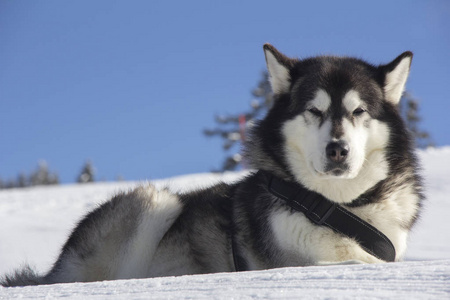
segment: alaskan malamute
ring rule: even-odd
[[[409,231],[418,217],[422,199],[422,190],[412,139],[399,114],[398,107],[410,69],[412,52],[405,52],[386,65],[374,66],[356,58],[325,56],[302,59],[288,58],[269,44],[265,44],[264,49],[275,101],[266,117],[253,126],[245,148],[247,161],[255,171],[235,184],[218,184],[207,189],[181,194],[176,194],[146,185],[116,196],[87,215],[74,230],[65,244],[57,261],[46,275],[37,275],[29,267],[3,278],[2,285],[9,286],[93,281],[267,269],[280,267],[362,262],[375,263],[401,260],[405,253]]]

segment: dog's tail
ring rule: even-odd
[[[24,268],[17,270],[11,274],[6,275],[0,278],[0,285],[6,287],[24,286],[35,285],[46,284],[45,277],[38,274],[27,264]]]

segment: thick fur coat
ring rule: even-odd
[[[303,266],[360,262],[367,263],[378,263],[383,261],[364,250],[356,240],[313,222],[268,190],[267,173],[320,194],[354,214],[386,235],[395,247],[395,260],[401,260],[406,251],[408,234],[418,217],[422,200],[422,189],[411,137],[399,114],[398,106],[409,72],[412,56],[412,52],[405,52],[386,65],[375,66],[355,58],[323,56],[300,60],[287,57],[267,43],[264,49],[274,95],[274,102],[266,117],[252,126],[245,148],[247,161],[255,171],[235,184],[220,183],[207,189],[177,195],[166,190],[157,191],[152,185],[144,185],[130,192],[119,194],[87,215],[76,227],[63,247],[59,257],[47,275],[38,275],[28,267],[4,278],[1,284],[8,286],[91,281],[265,269],[289,266]]]

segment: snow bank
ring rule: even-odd
[[[375,265],[365,265],[295,268],[288,268],[254,272],[230,273],[90,283],[80,283],[18,288],[0,288],[0,299],[20,298],[31,299],[49,299],[62,296],[67,299],[143,299],[166,298],[180,299],[193,298],[198,299],[265,298],[269,299],[306,298],[358,298],[411,299],[450,298],[450,231],[446,230],[448,216],[450,212],[450,147],[418,152],[423,164],[427,198],[420,222],[413,231],[405,262]],[[34,188],[0,191],[0,274],[7,272],[25,262],[29,262],[42,272],[48,270],[59,253],[59,249],[78,220],[88,211],[109,198],[118,191],[131,188],[139,183],[128,182],[124,183],[102,183]],[[159,187],[169,186],[174,192],[208,186],[220,180],[231,181],[238,179],[246,173],[228,173],[224,175],[212,174],[200,174],[183,176],[153,182]]]

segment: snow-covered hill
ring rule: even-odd
[[[58,297],[69,299],[148,299],[163,298],[180,299],[193,298],[197,299],[266,298],[296,298],[355,298],[414,299],[423,298],[450,299],[450,233],[448,229],[450,210],[450,147],[418,152],[424,168],[427,200],[421,220],[414,230],[405,262],[374,265],[359,265],[324,267],[288,268],[253,272],[231,273],[89,283],[80,283],[18,288],[0,288],[0,299],[22,298],[29,299],[50,299]],[[133,187],[138,183],[98,183],[86,185],[71,185],[0,191],[0,275],[10,271],[25,262],[29,262],[42,272],[46,271],[54,261],[62,244],[78,219],[98,204],[106,200],[117,191]],[[154,182],[158,187],[168,186],[173,190],[184,190],[209,185],[219,180],[232,181],[238,179],[244,173],[228,173],[222,176],[215,174],[199,174],[173,178]]]

